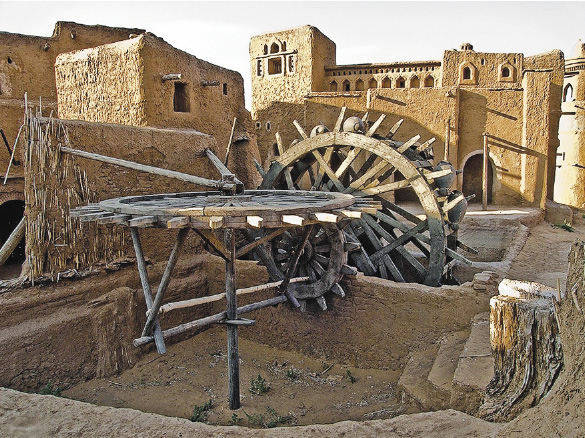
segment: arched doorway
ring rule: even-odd
[[[463,176],[462,190],[465,196],[475,194],[474,198],[469,201],[473,203],[482,203],[482,198],[483,184],[482,180],[483,164],[483,154],[479,153],[468,158],[463,167]],[[487,203],[492,203],[493,171],[492,161],[488,159],[488,170],[487,175],[488,179],[487,184],[488,190]]]
[[[3,246],[12,232],[20,222],[24,216],[25,204],[23,200],[11,200],[0,205],[0,248]],[[25,239],[22,240],[4,265],[19,265],[23,263],[25,259]]]

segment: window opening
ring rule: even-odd
[[[228,93],[228,85],[227,83],[223,83],[222,89],[223,93],[223,95],[227,95]]]
[[[288,59],[288,69],[290,73],[293,73],[294,71],[294,60],[292,54]]]
[[[269,59],[268,64],[268,73],[271,75],[278,74],[282,73],[282,60],[279,56],[278,58],[275,58]]]
[[[382,82],[382,88],[391,88],[391,80],[387,77],[385,77]]]
[[[278,53],[279,49],[279,47],[277,43],[273,43],[270,48],[270,53]]]
[[[189,103],[189,98],[188,91],[186,83],[178,82],[174,82],[174,89],[173,102],[174,112],[190,112]]]
[[[377,79],[371,78],[373,79],[370,79],[368,87],[371,88],[377,88],[378,84],[376,80]]]
[[[463,79],[467,80],[471,79],[471,69],[468,67],[464,67],[463,72]]]
[[[410,88],[420,88],[420,79],[416,76],[415,76],[411,78],[410,83]]]
[[[507,78],[511,77],[510,76],[510,69],[507,67],[503,67],[502,70],[502,77]]]
[[[262,60],[257,60],[257,76],[262,76],[263,72],[262,71]]]
[[[401,77],[399,77],[396,82],[396,88],[405,88],[405,79]]]
[[[427,87],[434,87],[434,83],[435,81],[433,77],[431,76],[427,76],[424,81],[424,86]]]
[[[346,81],[343,82],[343,90],[346,91],[350,91],[350,82],[346,80]]]
[[[569,102],[574,100],[573,97],[573,88],[571,84],[567,84],[567,85],[564,90],[563,97],[563,102]]]
[[[363,91],[364,89],[364,84],[363,80],[359,79],[356,82],[355,87],[356,91]]]
[[[268,54],[268,47],[265,43],[264,47],[263,52],[264,55]]]
[[[336,81],[332,81],[330,84],[329,91],[334,92],[338,91],[337,90],[338,85]]]

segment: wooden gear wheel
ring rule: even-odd
[[[438,287],[451,258],[464,259],[447,246],[448,224],[456,231],[456,223],[464,213],[467,202],[463,195],[448,189],[456,173],[449,163],[442,162],[435,166],[430,162],[432,140],[419,144],[420,135],[405,142],[391,140],[402,122],[396,123],[385,137],[376,134],[385,116],[383,115],[365,131],[363,120],[353,116],[344,121],[345,108],[343,108],[332,132],[322,125],[314,127],[309,137],[297,121],[293,122],[301,137],[285,151],[280,135],[275,134],[280,154],[266,173],[260,170],[263,177],[261,189],[309,190],[348,193],[357,198],[373,199],[381,203],[383,209],[366,213],[348,223],[324,225],[312,233],[309,240],[312,251],[306,255],[299,267],[300,275],[309,275],[319,287],[298,286],[295,295],[300,299],[315,298],[325,308],[323,294],[329,290],[340,293],[338,282],[348,254],[350,263],[365,274],[394,280],[400,282],[415,282]],[[272,270],[287,262],[289,250],[299,238],[293,233],[284,233],[271,242],[270,276],[279,277]],[[396,192],[409,189],[414,202],[399,206],[394,200]],[[447,215],[446,205],[459,215]],[[338,254],[340,248],[344,248],[343,255]]]

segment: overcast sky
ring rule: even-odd
[[[56,21],[71,21],[91,25],[95,24],[144,29],[155,34],[174,46],[199,58],[242,73],[245,82],[246,104],[250,108],[250,74],[248,47],[250,37],[266,32],[310,24],[316,26],[337,44],[337,64],[423,60],[441,60],[444,49],[458,48],[462,42],[472,42],[476,51],[495,52],[518,52],[531,55],[559,48],[568,55],[574,43],[580,38],[585,41],[585,2],[477,2],[473,1],[461,2],[419,1],[401,2],[375,1],[338,1],[206,2],[139,1],[131,2],[0,2],[0,31],[50,37]]]

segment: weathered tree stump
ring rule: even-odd
[[[494,367],[494,376],[486,388],[485,400],[479,411],[479,416],[489,421],[509,421],[525,409],[536,405],[549,392],[563,365],[563,357],[552,289],[532,283],[503,280],[499,289],[501,294],[490,299],[490,340],[495,362]]]

